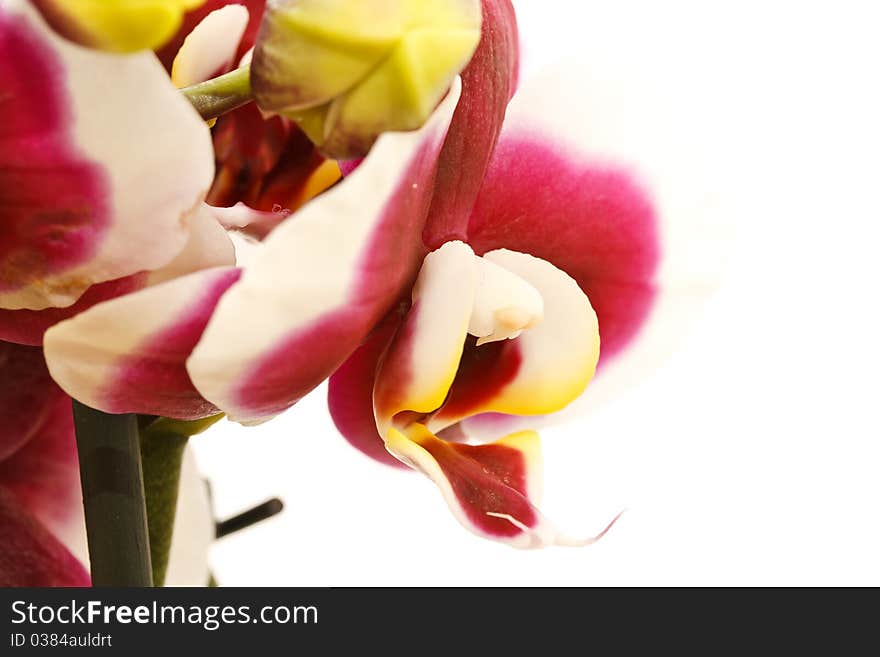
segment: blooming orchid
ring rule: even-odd
[[[329,379],[329,410],[341,434],[357,449],[384,463],[409,466],[432,479],[459,522],[476,534],[517,547],[588,544],[599,538],[574,539],[557,530],[538,509],[542,483],[539,426],[583,396],[593,378],[642,334],[660,290],[657,278],[668,209],[635,145],[602,133],[602,101],[583,109],[585,126],[559,132],[545,79],[520,80],[517,24],[510,0],[388,3],[372,23],[346,2],[152,2],[167,21],[123,44],[128,5],[111,2],[95,15],[68,2],[11,0],[0,10],[0,76],[17,102],[0,102],[0,208],[8,219],[0,229],[0,345],[39,379],[34,422],[56,409],[51,425],[11,429],[0,452],[0,522],[14,523],[33,545],[35,583],[81,583],[86,575],[52,516],[37,503],[16,517],[14,500],[24,494],[2,478],[28,446],[42,444],[65,477],[39,491],[82,526],[70,399],[109,415],[137,414],[145,428],[173,442],[224,415],[246,426],[271,420]],[[201,528],[188,562],[171,551],[168,582],[206,577],[207,540]],[[187,456],[181,481],[192,500],[205,494]],[[44,564],[58,554],[73,561],[58,573]],[[190,525],[211,516],[201,502]]]
[[[505,3],[485,3],[488,39],[464,76],[472,96],[462,101],[458,83],[419,133],[386,133],[342,184],[312,201],[269,235],[248,267],[198,273],[103,304],[50,330],[45,344],[54,376],[70,392],[88,404],[117,413],[159,408],[164,415],[194,418],[218,408],[242,423],[262,422],[285,410],[337,369],[357,348],[385,358],[375,376],[374,402],[366,418],[351,418],[345,408],[360,401],[364,385],[344,383],[350,364],[333,378],[331,405],[341,429],[365,450],[378,433],[389,452],[429,474],[441,487],[458,515],[481,533],[522,545],[550,543],[558,538],[541,524],[529,498],[537,494],[537,434],[519,434],[485,448],[456,445],[433,435],[466,418],[488,412],[533,415],[557,412],[583,392],[598,362],[600,326],[584,288],[599,297],[612,350],[623,345],[649,307],[656,248],[654,210],[643,189],[624,172],[609,166],[592,167],[559,154],[559,147],[530,136],[528,122],[508,132],[493,151],[504,111],[488,120],[473,110],[489,96],[503,111],[514,85],[516,53],[512,11]],[[412,306],[389,350],[364,342],[416,283]],[[452,186],[460,168],[481,173],[483,185],[470,183],[470,196]],[[467,489],[485,493],[474,505],[450,493],[453,477]],[[471,156],[459,139],[478,131],[483,148]],[[526,196],[510,204],[510,178],[516,178]],[[494,85],[475,85],[489,69],[497,75]],[[541,176],[541,197],[533,198],[530,178]],[[350,431],[349,422],[369,427],[375,410],[372,431]],[[454,204],[445,199],[447,189],[459,192]],[[179,313],[156,312],[172,303]],[[485,458],[496,465],[472,469]],[[599,275],[612,280],[608,290]]]

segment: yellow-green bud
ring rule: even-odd
[[[32,0],[32,4],[39,10],[56,31],[72,41],[96,49],[125,53],[159,48],[175,35],[180,27],[184,13],[203,4],[205,0]]]
[[[309,137],[329,158],[346,159],[364,155],[381,132],[411,130],[421,127],[447,91],[454,77],[467,65],[480,39],[481,7],[480,0],[268,0],[250,71],[255,100],[262,110],[277,113],[297,121]]]

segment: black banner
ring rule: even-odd
[[[842,639],[856,640],[859,631],[873,627],[874,606],[857,607],[852,592],[791,590],[533,589],[324,589],[297,588],[95,589],[0,589],[2,628],[0,655],[84,649],[123,654],[138,654],[191,648],[201,655],[217,649],[222,654],[345,654],[376,648],[383,654],[420,653],[427,646],[470,656],[478,645],[493,648],[492,655],[504,646],[543,648],[536,654],[587,649],[603,644],[638,647],[682,646],[712,637],[705,646],[754,646],[749,638],[761,635],[762,646],[792,647],[794,640],[814,637],[821,631],[834,631],[834,620],[845,621],[835,634],[838,648]]]

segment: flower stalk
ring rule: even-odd
[[[74,400],[73,406],[93,587],[115,586],[150,587],[153,583],[143,476],[137,421],[135,414],[111,415],[90,408]]]
[[[199,113],[201,117],[207,121],[217,118],[252,101],[253,99],[250,80],[250,66],[244,66],[209,80],[183,88],[181,91]]]

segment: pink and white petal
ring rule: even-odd
[[[456,82],[429,122],[417,132],[383,134],[361,166],[341,184],[316,198],[271,233],[239,282],[225,295],[188,363],[190,375],[201,394],[241,423],[263,422],[286,409],[335,371],[367,337],[412,283],[424,253],[420,239],[428,209],[438,155],[459,96],[460,82]]]
[[[230,4],[208,14],[186,37],[173,62],[171,74],[172,82],[178,87],[184,87],[207,80],[230,69],[235,62],[241,39],[249,22],[249,13],[247,7],[239,4]]]
[[[12,310],[0,309],[0,340],[27,345],[42,346],[44,333],[52,326],[78,314],[99,303],[141,289],[146,284],[147,273],[138,273],[118,279],[92,285],[85,292],[73,305],[62,308],[48,308],[41,310]]]
[[[219,410],[197,392],[186,371],[185,361],[198,341],[220,298],[239,278],[241,271],[235,268],[216,268],[201,271],[101,303],[75,317],[54,326],[45,335],[44,348],[49,369],[54,379],[71,396],[92,407],[110,413],[132,412],[192,420],[216,414]]]
[[[201,209],[192,219],[188,240],[182,251],[168,264],[152,272],[143,272],[122,278],[93,285],[71,306],[64,308],[49,308],[42,310],[0,310],[0,340],[35,346],[42,344],[45,331],[53,325],[70,318],[104,301],[199,270],[220,266],[230,266],[236,264],[237,256],[231,237],[216,220],[207,205],[202,205]]]
[[[328,408],[336,428],[351,445],[369,457],[386,465],[403,468],[402,463],[388,452],[378,431],[373,406],[373,391],[380,363],[401,323],[401,315],[393,310],[383,323],[371,335],[330,377],[328,388]]]
[[[477,197],[503,124],[506,108],[515,90],[518,76],[518,37],[516,16],[510,0],[482,0],[482,31],[481,40],[469,64],[462,73],[462,94],[441,153],[429,219],[424,236],[427,247],[434,250],[446,241],[465,239],[467,218]]]
[[[456,376],[467,336],[479,278],[478,262],[470,247],[455,240],[426,256],[412,293],[412,305],[385,357],[377,374],[374,392],[374,408],[379,434],[385,436],[393,424],[407,425],[412,417],[419,418],[440,408]]]
[[[692,82],[656,64],[646,68],[643,59],[633,58],[626,43],[607,39],[578,46],[584,52],[525,82],[509,106],[506,125],[470,225],[469,240],[477,252],[502,247],[527,252],[550,261],[574,277],[589,296],[599,318],[603,353],[599,376],[589,392],[573,406],[580,410],[599,404],[657,367],[674,349],[721,278],[732,225],[712,171],[711,135],[694,133],[694,113],[700,110],[678,102]],[[520,192],[525,188],[541,191],[531,195]],[[613,60],[613,69],[601,64]]]
[[[0,485],[0,586],[9,587],[86,586],[90,585],[90,577],[84,567],[64,546],[58,539],[24,508],[15,495]]]
[[[526,330],[517,339],[470,346],[465,351],[456,378],[442,407],[427,422],[427,427],[436,433],[469,416],[487,412],[521,415],[542,415],[560,410],[580,396],[592,378],[599,356],[599,328],[597,318],[589,300],[574,280],[564,272],[545,261],[530,255],[507,250],[487,252],[484,257],[521,278],[538,290],[544,302],[544,318],[542,322]]]
[[[81,48],[57,36],[26,1],[9,0],[0,12],[0,75],[5,93],[0,105],[0,206],[4,215],[0,253],[0,308],[37,310],[72,305],[90,285],[162,266],[171,260],[186,243],[189,220],[213,179],[213,156],[210,133],[188,102],[177,92],[152,54],[112,55]]]

